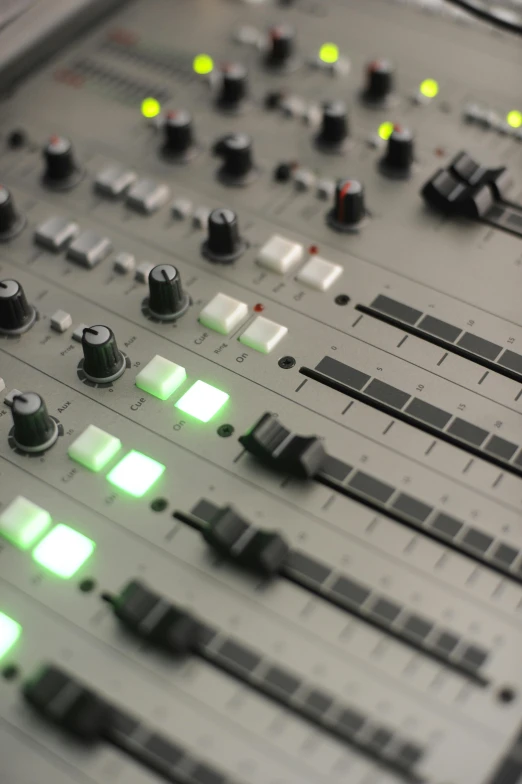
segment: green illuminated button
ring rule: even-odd
[[[157,354],[138,374],[135,382],[137,387],[163,400],[169,398],[173,393],[185,380],[187,376],[185,368]]]
[[[21,635],[22,627],[16,622],[3,613],[0,612],[0,658],[2,658],[13,646]]]
[[[24,550],[30,547],[47,529],[51,523],[51,515],[46,511],[22,496],[18,496],[0,515],[0,534],[14,545]]]
[[[56,575],[66,579],[72,577],[90,556],[96,547],[94,542],[68,526],[59,524],[43,539],[33,552],[33,557],[35,561]]]
[[[120,440],[97,427],[93,425],[89,425],[86,429],[70,446],[68,450],[68,454],[72,459],[94,472],[99,472],[112,458],[121,448],[122,445]]]
[[[219,411],[229,398],[228,394],[202,381],[196,381],[175,405],[175,407],[203,422],[207,422]]]
[[[112,469],[107,478],[111,483],[120,489],[136,497],[140,497],[144,495],[163,473],[165,470],[165,466],[149,457],[137,451],[132,450]]]

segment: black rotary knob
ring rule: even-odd
[[[410,176],[412,166],[414,159],[414,144],[413,135],[410,129],[400,125],[395,125],[387,143],[386,153],[379,163],[379,167],[382,173],[389,177],[396,179],[406,179]]]
[[[364,188],[360,181],[352,179],[343,179],[338,181],[336,186],[334,206],[328,215],[328,221],[331,226],[337,230],[347,232],[356,231],[363,225],[366,214],[364,195]]]
[[[370,105],[381,106],[388,105],[394,88],[394,69],[392,63],[386,59],[377,59],[369,63],[366,70],[366,83],[362,93],[363,101]]]
[[[14,280],[8,279],[0,281],[0,334],[13,335],[18,335],[27,331],[34,323],[36,319],[36,312],[34,307],[29,304],[26,296],[21,284]]]
[[[0,241],[6,241],[17,235],[23,227],[25,223],[24,219],[17,213],[12,195],[8,189],[4,186],[0,184]]]
[[[43,179],[46,186],[55,189],[67,189],[72,187],[78,182],[81,177],[82,172],[76,162],[71,141],[67,138],[55,135],[51,137],[43,152],[45,163],[45,169]]]
[[[266,66],[275,69],[289,70],[295,62],[295,43],[296,39],[295,30],[291,25],[285,24],[279,24],[271,27],[268,36],[268,47],[265,59]]]
[[[240,132],[227,135],[216,144],[215,151],[223,160],[223,164],[218,173],[219,178],[224,184],[238,186],[246,185],[256,176],[257,172],[254,162],[252,140],[250,136]]]
[[[326,104],[323,108],[322,120],[320,131],[316,139],[317,144],[319,148],[327,152],[332,152],[339,153],[345,150],[349,132],[349,128],[346,104],[341,101],[333,101]]]
[[[82,347],[84,356],[82,370],[87,379],[96,383],[109,383],[114,381],[122,375],[126,366],[125,358],[118,348],[114,334],[110,328],[100,325],[84,328],[82,339]]]
[[[226,264],[230,263],[237,259],[246,248],[246,244],[240,235],[237,215],[231,210],[226,208],[212,210],[208,222],[208,235],[202,249],[205,256],[211,261]]]
[[[13,422],[13,427],[11,434],[14,445],[26,452],[37,453],[48,449],[57,441],[59,430],[57,422],[49,415],[45,402],[39,394],[32,392],[15,395],[12,404],[11,411]]]
[[[239,63],[228,63],[223,66],[221,74],[221,82],[217,102],[218,108],[224,111],[236,112],[243,108],[245,100],[248,94],[248,75],[247,70],[243,64]]]
[[[190,301],[188,295],[184,292],[179,271],[171,264],[162,264],[153,268],[149,275],[149,295],[147,304],[149,312],[152,316],[162,321],[172,321],[178,318],[186,312]]]
[[[163,151],[167,157],[182,160],[188,160],[197,152],[197,148],[195,144],[193,123],[191,114],[186,109],[170,110],[166,117],[164,127],[164,142]]]

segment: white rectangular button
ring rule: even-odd
[[[61,250],[64,246],[78,235],[79,231],[79,225],[65,217],[58,216],[54,216],[45,221],[36,228],[35,233],[35,242],[44,247],[56,251]]]
[[[244,333],[240,336],[239,341],[244,344],[255,350],[266,354],[270,353],[273,349],[288,332],[288,328],[265,318],[260,316],[253,321]]]
[[[88,328],[88,324],[79,324],[74,330],[72,337],[74,341],[81,343],[83,338],[83,334],[84,330]]]
[[[326,260],[318,256],[314,256],[301,268],[296,279],[310,287],[323,292],[329,289],[334,282],[339,278],[343,271],[342,266]]]
[[[135,274],[135,281],[146,284],[148,283],[150,273],[154,267],[154,265],[150,263],[145,261],[140,263],[136,269]]]
[[[62,310],[57,310],[51,317],[51,328],[59,333],[63,333],[72,326],[72,318],[70,314]]]
[[[134,270],[135,266],[135,258],[133,254],[126,252],[122,251],[116,255],[113,261],[113,270],[121,274],[125,274]]]
[[[109,239],[100,235],[96,232],[92,230],[85,230],[70,246],[67,253],[67,258],[89,269],[94,267],[104,259],[110,252],[112,248],[112,244]]]
[[[5,388],[5,383],[3,379],[3,378],[0,377],[0,392],[4,390]]]
[[[274,235],[265,243],[258,253],[257,260],[260,265],[266,268],[281,274],[285,273],[301,260],[303,255],[303,246],[278,235]]]
[[[117,165],[109,165],[102,170],[97,176],[95,182],[96,189],[105,194],[115,198],[122,195],[124,191],[132,185],[136,179],[136,173],[121,166]]]
[[[173,217],[179,220],[182,220],[186,218],[191,214],[193,207],[192,202],[188,199],[183,198],[179,198],[172,202],[171,207],[171,213]]]
[[[158,210],[165,204],[169,197],[170,192],[168,186],[148,179],[142,179],[135,183],[128,192],[126,201],[127,205],[145,214],[150,214]]]
[[[208,222],[211,210],[205,207],[197,207],[194,212],[192,220],[195,227],[201,229],[206,229],[208,225]]]
[[[199,320],[203,325],[226,336],[248,316],[248,306],[244,303],[222,293],[218,293],[205,307],[200,313]]]

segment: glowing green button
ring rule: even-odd
[[[59,577],[66,579],[72,577],[91,555],[95,548],[94,542],[68,526],[61,524],[55,527],[40,543],[33,552],[33,557],[36,562]]]
[[[393,132],[394,128],[394,124],[390,121],[385,121],[379,126],[378,130],[378,134],[380,138],[387,141]]]
[[[507,113],[506,120],[509,126],[516,129],[522,127],[522,112],[517,110],[512,110]]]
[[[193,69],[196,74],[201,75],[206,75],[212,72],[214,65],[213,59],[207,54],[202,53],[195,56],[193,62]]]
[[[13,544],[23,550],[27,549],[31,546],[41,537],[51,524],[51,514],[22,496],[18,496],[0,515],[0,534]]]
[[[168,399],[173,393],[186,379],[186,370],[179,365],[157,354],[138,374],[135,381],[137,387],[162,400]]]
[[[0,658],[2,658],[12,647],[17,641],[21,634],[22,628],[19,624],[5,614],[0,612]]]
[[[149,457],[137,451],[132,450],[112,469],[107,478],[111,484],[135,497],[142,497],[152,486],[159,478],[165,470],[165,466]]]
[[[319,50],[319,59],[323,62],[327,64],[333,64],[337,62],[339,58],[339,49],[337,45],[333,43],[327,42],[322,45]]]
[[[142,101],[141,106],[141,112],[144,118],[150,119],[155,117],[160,114],[161,110],[161,106],[160,102],[156,99],[152,97],[147,97]]]
[[[202,381],[196,381],[175,405],[175,407],[203,422],[208,422],[223,406],[229,398],[228,394]]]
[[[433,79],[429,78],[422,81],[419,87],[420,94],[427,98],[432,98],[436,97],[439,91],[439,85],[437,81]]]
[[[120,440],[97,427],[90,424],[70,446],[68,450],[69,457],[94,472],[98,472],[107,465],[107,464],[121,448],[122,445]]]

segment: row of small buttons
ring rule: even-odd
[[[224,335],[231,333],[248,315],[248,305],[223,293],[218,293],[204,308],[200,313],[199,320],[206,327]],[[259,315],[239,337],[240,342],[255,350],[265,354],[270,353],[288,332],[288,328]]]
[[[257,256],[257,262],[265,268],[282,275],[288,272],[302,260],[304,253],[303,246],[278,235],[273,235],[262,247]],[[342,273],[343,269],[341,265],[326,260],[319,256],[312,256],[296,276],[297,280],[312,288],[323,292],[329,289]]]
[[[126,205],[144,214],[150,214],[161,208],[169,198],[170,191],[167,185],[148,179],[137,179],[136,173],[116,164],[105,167],[97,176],[95,180],[95,188],[103,194],[115,199],[122,197],[127,190]]]

